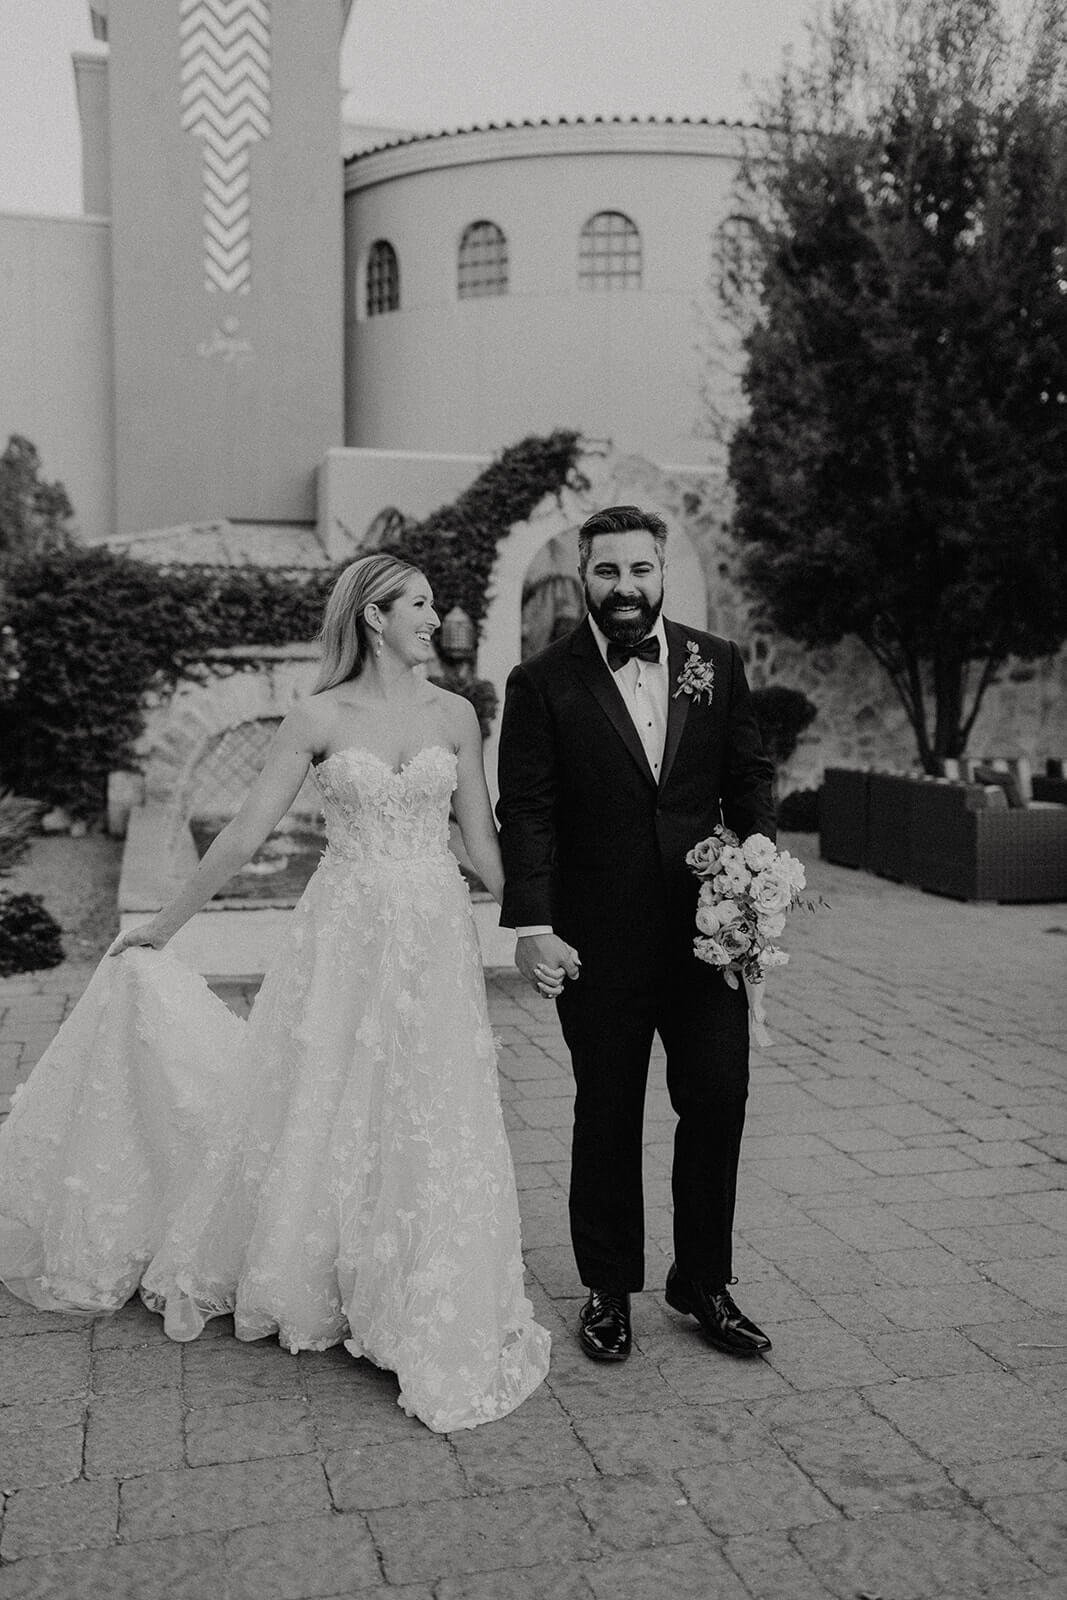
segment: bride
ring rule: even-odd
[[[398,1374],[401,1406],[437,1431],[471,1427],[509,1413],[537,1387],[547,1371],[550,1341],[525,1296],[514,1176],[499,1104],[495,1055],[469,898],[447,838],[450,800],[473,866],[498,900],[504,883],[483,768],[480,727],[470,703],[425,681],[437,619],[426,577],[398,559],[381,553],[357,560],[342,573],[326,604],[317,688],[284,718],[259,778],[182,890],[147,924],[120,936],[22,1091],[0,1136],[0,1280],[40,1309],[97,1313],[118,1308],[137,1290],[174,1340],[195,1339],[211,1316],[233,1313],[238,1339],[276,1337],[292,1352],[337,1344]],[[310,766],[326,812],[327,850],[290,920],[285,944],[244,1023],[162,947],[266,840],[301,788]],[[558,990],[559,974],[542,972],[542,993]]]

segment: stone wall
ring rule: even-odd
[[[298,696],[310,690],[317,654],[313,646],[297,645],[287,648],[252,648],[215,654],[196,677],[183,679],[172,694],[148,699],[144,729],[135,749],[143,771],[145,801],[164,805],[178,826],[183,826],[193,807],[206,812],[235,810],[239,799],[234,783],[234,762],[219,758],[226,737],[247,725],[278,722]],[[300,808],[317,809],[313,790],[306,786],[296,803]]]

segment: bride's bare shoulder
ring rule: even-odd
[[[329,744],[330,736],[337,714],[337,702],[333,691],[326,690],[305,696],[295,701],[283,719],[282,728],[295,742],[317,754]]]
[[[471,732],[473,725],[477,725],[477,715],[470,699],[466,696],[439,685],[427,684],[427,688],[431,691],[435,698],[436,709],[446,724],[457,745]]]

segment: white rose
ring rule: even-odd
[[[806,875],[804,865],[788,851],[782,851],[779,858],[779,868],[792,889],[798,893],[806,887]]]
[[[792,895],[790,884],[785,878],[772,869],[766,869],[758,874],[752,881],[749,892],[753,906],[758,915],[767,916],[786,912],[790,906]]]
[[[694,941],[694,952],[699,959],[711,965],[719,967],[729,965],[730,958],[726,951],[718,940],[712,937],[699,938]]]
[[[713,935],[720,929],[719,907],[707,904],[698,905],[695,921],[700,934]]]
[[[740,857],[736,865],[724,866],[713,881],[713,885],[720,897],[725,899],[744,894],[753,879]]]
[[[784,913],[776,913],[769,915],[758,915],[757,920],[757,928],[760,935],[768,939],[775,939],[781,936],[785,928],[786,918]]]
[[[741,847],[745,862],[753,872],[758,872],[767,867],[776,859],[777,851],[775,844],[766,836],[758,832],[747,837]]]
[[[788,963],[789,957],[786,952],[775,946],[770,946],[759,952],[757,959],[762,970],[783,966]]]

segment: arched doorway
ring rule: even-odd
[[[576,496],[564,495],[562,505],[552,505],[526,523],[517,525],[500,545],[490,584],[491,597],[478,654],[478,672],[494,684],[502,706],[507,678],[515,664],[577,625],[586,610],[577,574],[577,529],[595,507]],[[683,624],[703,629],[707,623],[707,595],[704,574],[696,548],[685,529],[669,522],[664,593],[664,613]],[[486,743],[486,768],[491,794],[495,802],[500,719],[498,714]],[[606,495],[598,495],[601,504],[612,502]]]

